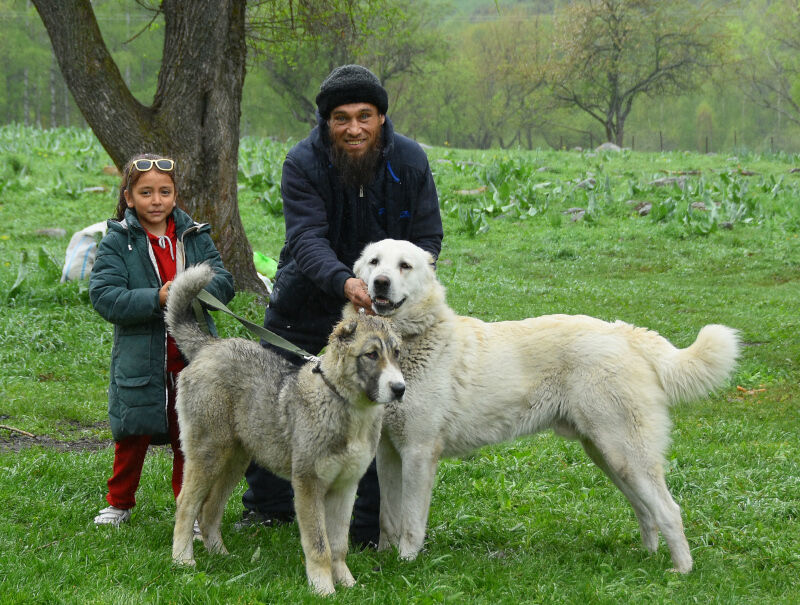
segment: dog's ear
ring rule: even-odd
[[[367,258],[365,254],[367,248],[365,248],[359,258],[355,262],[353,267],[353,271],[356,277],[360,279],[364,279],[365,273],[365,267],[367,262]]]
[[[335,328],[332,335],[334,339],[342,342],[346,342],[352,339],[356,331],[359,322],[355,319],[350,320],[342,320]]]

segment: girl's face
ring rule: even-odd
[[[154,235],[165,235],[167,220],[176,205],[176,193],[174,184],[170,176],[154,168],[141,174],[135,184],[123,192],[128,206],[136,211],[140,224],[149,232]]]

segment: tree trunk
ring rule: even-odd
[[[80,110],[102,145],[119,168],[134,154],[144,152],[162,153],[175,159],[179,202],[196,220],[211,223],[213,237],[227,269],[233,274],[237,288],[265,294],[264,285],[257,276],[252,258],[252,249],[245,235],[238,209],[237,182],[240,106],[245,72],[245,0],[164,0],[161,5],[165,22],[164,52],[153,104],[148,107],[138,102],[127,87],[102,38],[89,0],[33,0],[49,35],[64,78]]]
[[[50,69],[50,128],[56,128],[57,124],[57,95],[56,84],[57,80],[56,73],[56,66],[53,62]]]
[[[26,67],[23,71],[23,89],[22,112],[22,122],[25,126],[29,125],[29,105],[28,101],[29,97],[29,85],[28,68]]]

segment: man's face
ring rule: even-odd
[[[353,103],[338,106],[332,110],[328,123],[333,145],[353,159],[362,156],[366,151],[374,148],[380,139],[381,129],[386,117],[379,113],[377,107],[369,103]]]

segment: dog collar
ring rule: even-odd
[[[312,368],[312,372],[319,374],[326,386],[338,397],[343,400],[345,399],[338,391],[334,385],[329,381],[322,371],[321,366],[321,362],[318,358],[316,365]]]

